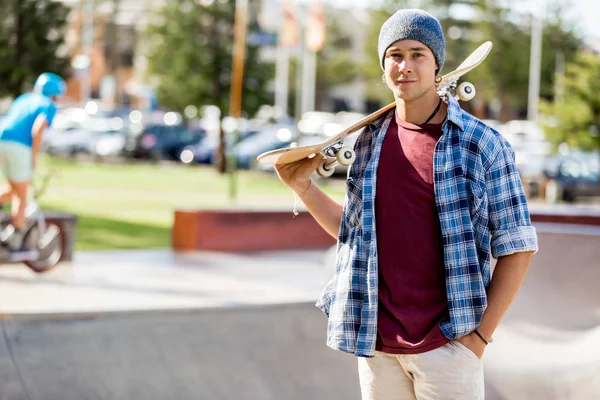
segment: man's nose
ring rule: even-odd
[[[403,73],[404,74],[408,73],[412,71],[412,67],[410,63],[406,60],[402,60],[399,64],[398,67],[399,71]]]

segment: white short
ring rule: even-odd
[[[16,183],[27,182],[31,181],[33,173],[32,156],[32,148],[20,143],[11,141],[0,140],[0,171],[4,176],[6,178]]]

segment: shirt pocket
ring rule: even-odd
[[[363,178],[355,178],[349,177],[346,186],[346,205],[344,213],[344,217],[350,227],[357,227],[360,223],[362,218],[363,204],[362,196],[363,190]]]

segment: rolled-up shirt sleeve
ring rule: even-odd
[[[531,221],[524,189],[515,163],[514,153],[508,143],[503,143],[498,153],[485,174],[488,203],[489,226],[491,237],[491,246],[492,256],[496,258],[520,252],[538,252],[538,247],[536,229],[531,225]]]

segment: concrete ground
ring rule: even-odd
[[[59,265],[56,269],[41,275],[36,275],[21,264],[0,266],[0,314],[72,313],[77,312],[91,313],[100,312],[200,308],[306,302],[314,302],[332,274],[324,266],[325,251],[275,252],[246,254],[204,253],[174,253],[166,250],[157,250],[77,253],[73,263]]]

